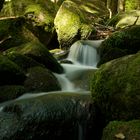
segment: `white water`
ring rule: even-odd
[[[81,40],[82,41],[78,41],[73,44],[70,49],[70,52],[67,59],[72,61],[72,62],[76,64],[79,63],[81,65],[92,66],[96,67],[97,64],[99,60],[99,56],[97,52],[97,47],[101,44],[102,40],[91,41],[87,41]]]
[[[63,66],[65,73],[63,74],[55,74],[61,86],[63,92],[64,91],[72,91],[70,92],[77,91],[82,91],[85,89],[78,88],[74,85],[73,81],[77,79],[82,73],[83,72],[91,70],[94,70],[98,68],[96,66],[99,60],[99,54],[97,53],[97,49],[103,40],[97,40],[93,41],[87,40],[81,40],[76,42],[71,46],[69,55],[68,56],[67,60],[69,60],[73,62],[73,64],[60,64]]]

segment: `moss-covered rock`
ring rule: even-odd
[[[112,18],[108,20],[107,25],[114,26],[116,28],[124,28],[128,26],[135,25],[133,24],[138,25],[140,25],[140,19],[138,18],[140,15],[140,10],[135,10],[131,11],[123,12],[116,14],[118,15],[113,16]]]
[[[114,120],[114,119],[118,120],[139,119],[140,117],[140,91],[140,53],[136,53],[138,54],[127,56],[113,60],[101,66],[94,74],[92,78],[91,84],[91,88],[93,99],[104,115],[107,120]]]
[[[26,77],[21,68],[13,62],[7,58],[1,55],[0,56],[0,85],[12,85],[16,84],[18,85],[23,84],[24,81]]]
[[[44,65],[49,69],[54,72],[58,73],[62,73],[63,71],[63,69],[57,61],[51,54],[45,46],[39,42],[31,42],[24,44],[20,46],[12,48],[4,52],[6,53],[10,53],[17,52],[19,53],[27,56],[30,57],[40,63]]]
[[[118,140],[116,139],[120,140],[118,139],[122,140],[120,139],[131,140],[139,140],[140,136],[140,120],[134,120],[132,121],[125,122],[121,121],[114,121],[109,123],[105,128],[103,132],[103,135],[102,140]]]
[[[7,53],[3,52],[4,55],[8,57],[8,59],[9,59],[15,63],[21,68],[22,68],[25,73],[27,69],[32,67],[39,66],[46,67],[44,65],[39,63],[30,57],[28,57],[19,53],[15,52],[11,52]]]
[[[76,41],[80,39],[84,39],[88,38],[93,31],[95,31],[93,27],[87,21],[84,14],[79,8],[79,6],[75,3],[71,1],[64,1],[60,7],[56,15],[54,22],[57,34],[58,34],[58,39],[61,46],[61,47],[65,47],[69,46],[75,42]]]
[[[97,139],[99,135],[98,127],[99,125],[96,119],[97,119],[95,108],[92,100],[90,94],[68,93],[51,93],[53,94],[40,95],[27,98],[20,99],[12,102],[6,103],[0,106],[1,109],[0,114],[0,139],[11,140],[30,140],[41,139],[54,140],[58,139],[65,140],[71,140],[84,139],[88,140]]]
[[[127,28],[121,31],[116,32],[109,37],[109,38],[102,42],[102,43],[99,49],[100,51],[100,56],[101,58],[98,64],[98,66],[113,59],[121,57],[128,54],[132,54],[137,53],[140,49],[140,45],[139,47],[140,41],[140,26],[138,25],[136,26],[132,26],[134,27]]]
[[[0,86],[0,102],[2,102],[14,99],[20,96],[26,92],[24,87],[23,86],[13,85],[8,85],[4,86]]]
[[[28,42],[32,40],[33,41],[38,40],[25,26],[25,19],[22,17],[15,18],[14,16],[14,18],[10,17],[12,18],[8,18],[2,19],[0,21],[0,50],[2,51],[10,48],[13,47],[21,45],[23,43],[24,43]]]
[[[27,7],[33,4],[38,4],[42,6],[40,7],[47,7],[47,8],[49,11],[54,12],[54,11],[56,8],[56,6],[54,5],[52,1],[48,0],[39,0],[35,1],[33,0],[19,0],[21,1],[17,0],[13,0],[9,1],[6,1],[4,4],[4,6],[1,12],[1,16],[19,16],[24,15],[25,12]]]
[[[41,92],[56,91],[61,90],[61,88],[59,84],[59,83],[56,78],[51,72],[52,71],[47,70],[46,68],[38,67],[33,67],[29,69],[28,69],[27,73],[26,76],[27,74],[27,79],[25,80],[24,85],[27,91],[30,92]]]

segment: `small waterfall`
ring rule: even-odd
[[[96,66],[99,60],[99,56],[97,52],[97,48],[101,43],[104,40],[97,40],[93,41],[87,40],[81,40],[76,42],[71,46],[69,56],[68,54],[67,60],[69,60],[73,62],[75,64],[61,64],[63,67],[65,71],[65,73],[63,74],[55,74],[58,80],[61,85],[62,91],[84,91],[85,89],[78,88],[77,85],[74,84],[74,81],[78,80],[78,79],[85,71],[94,70],[98,68]]]
[[[68,59],[75,63],[80,63],[78,64],[89,66],[94,66],[94,68],[97,64],[99,60],[99,56],[97,52],[97,47],[101,44],[102,40],[91,41],[85,40],[87,41],[82,40],[80,41],[78,41],[73,44],[70,49],[70,52],[67,59]]]

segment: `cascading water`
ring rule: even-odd
[[[82,65],[91,66],[92,66],[96,67],[97,63],[99,60],[99,56],[97,52],[97,47],[100,45],[101,41],[102,40],[92,41],[88,41],[80,40],[82,41],[78,41],[71,46],[70,51],[70,52],[67,59],[71,60],[74,63],[78,63]]]
[[[80,91],[85,90],[80,87],[80,88],[74,85],[73,81],[75,81],[81,76],[83,72],[91,70],[94,70],[98,68],[96,66],[99,60],[99,54],[97,53],[97,49],[99,45],[100,45],[103,40],[97,40],[93,41],[87,40],[81,40],[76,42],[71,46],[69,56],[68,54],[67,60],[69,60],[74,64],[61,64],[63,67],[66,73],[61,75],[55,74],[58,80],[61,85],[62,89],[62,91]],[[87,84],[89,84],[88,82]]]

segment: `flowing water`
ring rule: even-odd
[[[72,82],[77,80],[81,75],[85,73],[85,71],[94,70],[98,68],[96,66],[99,60],[99,55],[97,51],[97,49],[103,40],[97,40],[93,41],[87,40],[81,40],[76,42],[71,46],[69,54],[67,58],[67,60],[71,61],[74,64],[60,64],[63,66],[65,73],[63,74],[55,74],[58,80],[61,85],[62,91],[84,91],[85,89],[80,88],[82,87],[78,87]]]

